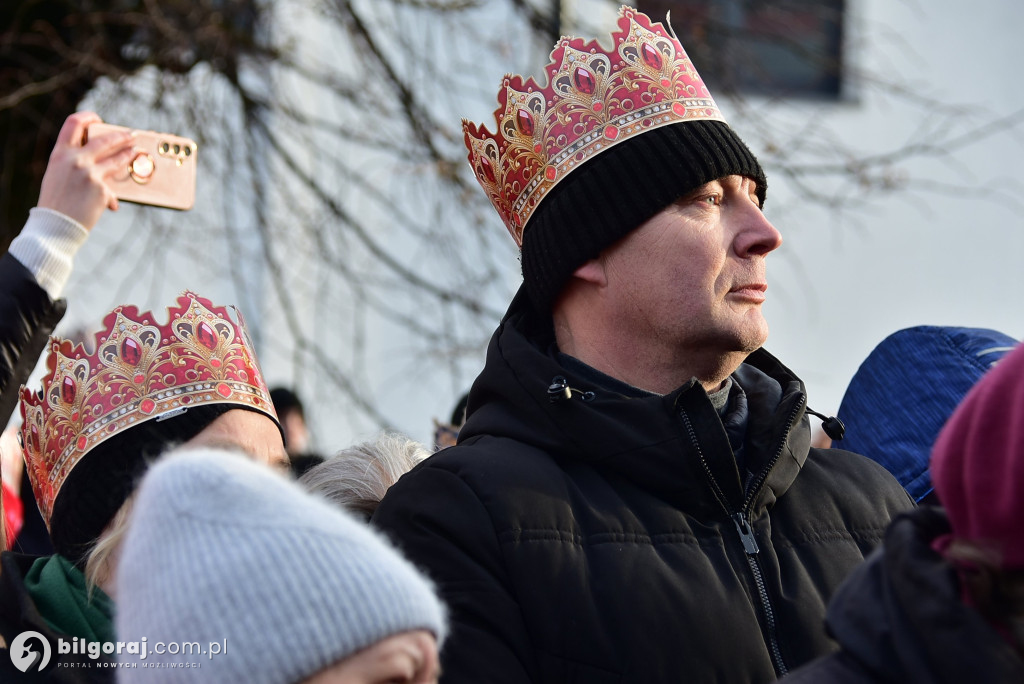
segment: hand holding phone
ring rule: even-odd
[[[49,158],[41,184],[37,206],[57,211],[73,219],[88,230],[93,228],[105,209],[117,210],[118,201],[108,182],[111,175],[120,172],[132,158],[133,139],[128,132],[94,137],[89,145],[84,143],[88,126],[100,122],[100,117],[93,112],[81,111],[70,115],[63,124]]]
[[[194,205],[196,186],[196,162],[197,144],[189,138],[171,134],[145,130],[136,130],[104,123],[93,123],[88,128],[87,139],[113,132],[131,132],[134,137],[133,149],[127,164],[108,178],[108,184],[119,200],[180,210],[188,210]]]

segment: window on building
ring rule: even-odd
[[[841,95],[842,77],[843,0],[638,0],[638,8],[656,20],[663,21],[667,11],[671,11],[671,25],[712,93],[739,93],[777,97],[802,97],[837,98]]]

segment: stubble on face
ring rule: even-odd
[[[618,321],[616,334],[627,339],[634,349],[634,362],[648,367],[641,375],[667,372],[676,376],[687,374],[716,385],[766,340],[769,328],[761,310],[767,291],[765,256],[781,244],[781,236],[760,212],[752,180],[734,176],[704,185],[666,208],[602,253],[600,259],[607,277],[607,299]]]

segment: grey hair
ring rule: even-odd
[[[424,445],[400,434],[383,432],[374,440],[357,444],[342,450],[332,457],[311,468],[299,478],[298,482],[308,491],[321,495],[333,503],[368,520],[389,487],[408,471],[431,454]]]

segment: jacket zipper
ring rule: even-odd
[[[769,598],[763,573],[758,560],[759,549],[751,525],[750,516],[754,495],[764,483],[767,476],[781,455],[785,445],[784,439],[770,462],[748,489],[740,513],[734,510],[715,479],[706,460],[689,418],[685,411],[681,411],[689,436],[697,452],[716,498],[725,512],[734,523],[752,573],[762,607],[767,632],[765,640],[770,652],[777,675],[781,677],[788,673],[788,668],[782,658],[774,612]],[[783,435],[788,435],[795,420],[796,415],[806,399],[801,399],[790,414]]]
[[[744,546],[747,560],[757,588],[765,619],[767,635],[767,641],[777,675],[781,677],[789,672],[783,660],[778,640],[778,636],[773,609],[769,599],[761,567],[757,558],[759,550],[750,525],[747,519],[740,513],[733,513],[732,517]]]

